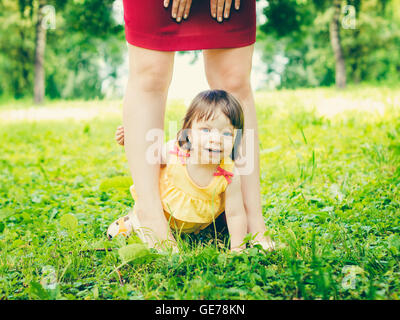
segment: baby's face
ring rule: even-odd
[[[235,131],[230,121],[222,112],[218,111],[218,113],[214,119],[195,121],[192,123],[192,127],[190,131],[189,137],[192,147],[192,152],[196,154],[200,163],[205,164],[211,164],[209,163],[218,164],[223,158],[228,157],[231,153],[234,145]]]

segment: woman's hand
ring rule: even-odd
[[[239,10],[240,6],[240,0],[210,0],[211,15],[215,18],[218,17],[218,21],[221,22],[223,21],[223,16],[226,20],[227,19],[229,18],[230,10],[233,2],[234,2],[236,11],[237,10]],[[225,11],[224,8],[224,4],[225,6]]]
[[[178,22],[180,22],[182,18],[187,19],[189,14],[192,2],[192,0],[171,0],[173,1],[172,8],[172,17]],[[170,0],[164,0],[164,7],[166,8],[169,6]],[[145,0],[143,1],[147,1],[149,0]]]

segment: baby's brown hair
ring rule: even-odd
[[[205,90],[196,95],[192,101],[187,111],[183,120],[182,129],[177,134],[177,140],[180,147],[187,150],[191,150],[191,144],[188,138],[188,130],[191,130],[193,121],[197,121],[201,120],[206,121],[215,116],[218,109],[228,118],[235,129],[238,129],[231,155],[230,156],[233,161],[238,158],[238,152],[244,128],[244,114],[240,103],[233,95],[226,91],[222,90]]]

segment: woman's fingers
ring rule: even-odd
[[[173,0],[172,7],[172,9],[171,14],[173,18],[177,19],[177,14],[180,3],[180,0]]]
[[[181,0],[180,3],[177,13],[177,22],[180,22],[183,16],[183,13],[185,9],[186,3],[186,1],[183,1]]]
[[[210,8],[212,17],[214,18],[218,17],[216,16],[217,10],[217,4],[218,0],[210,0]]]
[[[184,19],[187,19],[189,15],[192,2],[192,0],[188,0],[185,7],[184,13],[183,15]]]
[[[228,19],[230,15],[230,10],[234,1],[234,6],[236,10],[240,10],[240,0],[210,0],[211,15],[215,18],[220,22],[222,22],[224,18]],[[183,19],[181,18],[187,19],[189,15],[192,2],[192,0],[173,0],[172,7],[171,15],[178,23]],[[164,6],[166,8],[170,5],[170,0],[163,0]]]
[[[171,16],[178,22],[179,22],[183,19],[182,18],[183,16],[186,20],[188,17],[192,1],[193,0],[173,0]]]
[[[210,0],[210,3],[211,15],[215,18],[220,22],[222,22],[224,18],[227,19],[229,18],[232,5],[233,1],[235,4],[235,8],[238,10],[240,6],[240,0]]]
[[[240,0],[235,0],[235,9],[238,10],[240,9]]]
[[[217,3],[217,18],[219,22],[222,22],[223,20],[222,16],[223,14],[224,4],[225,2],[229,2],[233,0],[218,0]]]
[[[232,0],[226,0],[225,3],[224,17],[227,19],[228,18],[229,18],[230,11],[232,2]]]

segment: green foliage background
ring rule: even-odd
[[[117,24],[112,14],[113,0],[47,0],[48,4],[53,5],[56,11],[56,29],[47,29],[47,40],[45,56],[45,82],[47,99],[83,98],[87,99],[104,97],[101,87],[104,80],[115,85],[117,67],[122,63],[126,48],[123,25]],[[267,73],[271,77],[277,73],[281,79],[280,88],[330,86],[335,84],[335,62],[329,39],[329,23],[332,12],[330,6],[333,1],[319,0],[270,0],[268,5],[258,16],[265,16],[268,20],[258,26],[256,48],[262,52],[263,59],[268,66]],[[385,83],[392,85],[399,82],[400,66],[400,2],[395,0],[344,0],[342,5],[352,5],[356,10],[356,29],[341,29],[342,44],[345,56],[349,83]],[[0,0],[0,100],[6,101],[12,98],[31,98],[33,90],[33,74],[35,39],[35,26],[37,14],[38,0]],[[283,63],[281,57],[287,58],[287,64]],[[343,13],[342,18],[346,17],[347,13]]]
[[[115,79],[117,66],[121,64],[126,47],[123,26],[116,23],[112,15],[112,0],[58,0],[46,2],[54,6],[56,13],[56,24],[55,29],[48,29],[45,56],[45,77],[46,96],[51,99],[60,98],[102,98],[103,94],[101,90],[102,81],[106,79]],[[23,1],[1,0],[0,5],[0,23],[2,27],[0,34],[0,95],[3,99],[28,97],[32,96],[33,88],[34,55],[35,41],[35,27],[37,11],[37,1]],[[101,74],[100,70],[103,64],[108,64],[107,74]]]
[[[256,42],[263,52],[263,59],[267,64],[268,68],[267,73],[282,75],[280,88],[288,88],[330,86],[335,84],[335,62],[329,36],[329,24],[332,13],[331,5],[333,1],[317,0],[269,0],[269,5],[263,10],[265,15],[268,19],[266,23],[260,26]],[[348,83],[382,83],[395,84],[400,82],[400,1],[360,0],[342,1],[342,6],[351,5],[355,8],[356,25],[354,29],[342,27],[340,31],[342,45],[346,62]],[[276,57],[284,56],[288,59],[285,69],[282,74],[282,64]],[[349,12],[344,12],[341,17],[341,21],[349,16]]]

